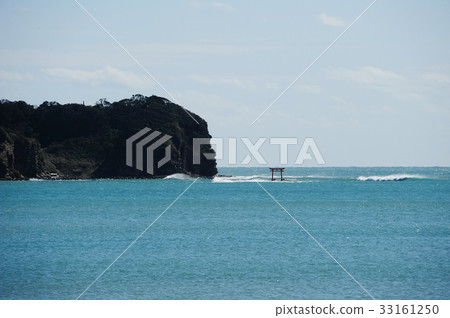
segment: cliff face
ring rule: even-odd
[[[23,102],[10,102],[4,100],[0,102],[0,179],[13,180],[36,178],[144,178],[159,177],[175,173],[184,173],[206,177],[213,177],[217,172],[215,160],[207,160],[202,156],[200,164],[193,165],[192,153],[193,138],[211,138],[208,131],[207,123],[197,115],[190,113],[198,124],[189,116],[183,108],[161,97],[135,95],[131,98],[119,101],[111,104],[106,102],[95,106],[86,106],[78,104],[70,104],[62,105],[46,102],[36,108]],[[126,139],[146,127],[156,130],[173,137],[165,144],[170,145],[171,151],[170,161],[154,171],[152,175],[126,165]],[[155,163],[165,156],[164,147],[155,151]],[[201,152],[213,152],[210,145],[206,145]]]

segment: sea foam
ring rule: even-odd
[[[289,178],[283,176],[283,181],[281,181],[279,176],[273,177],[276,178],[272,181],[271,176],[265,175],[253,175],[249,176],[217,176],[211,181],[214,183],[241,183],[260,182],[258,183],[266,182],[284,182],[282,183],[291,182],[309,182],[307,181],[302,181]]]
[[[164,179],[180,179],[178,180],[192,179],[192,177],[186,174],[180,173],[176,173],[165,177]]]
[[[426,177],[418,175],[400,174],[391,174],[393,175],[379,176],[361,176],[356,179],[359,181],[404,181],[408,179],[422,179]]]

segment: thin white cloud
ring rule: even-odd
[[[149,44],[142,44],[133,46],[133,50],[143,51],[141,52],[156,55],[174,55],[175,53],[179,55],[190,54],[201,54],[224,55],[237,54],[255,51],[260,51],[268,48],[262,47],[251,46],[208,43],[179,43],[175,44],[169,43],[153,43]]]
[[[446,75],[447,74],[435,73],[426,73],[428,74],[424,74],[422,77],[424,80],[433,82],[445,84],[450,83],[450,76]]]
[[[195,74],[188,76],[188,80],[196,82],[205,85],[230,87],[247,90],[279,90],[281,89],[278,83],[271,80],[271,78],[267,76],[244,76],[246,75],[238,76],[208,76]],[[305,91],[309,89],[309,93],[313,93],[313,91],[317,91],[318,87],[309,86],[304,88]]]
[[[193,75],[189,78],[196,82],[207,85],[213,85],[230,86],[243,89],[254,89],[259,88],[257,84],[254,80],[237,77],[215,76],[211,76]]]
[[[215,1],[211,2],[203,1],[194,1],[190,3],[189,2],[189,6],[193,8],[201,9],[206,8],[212,8],[221,10],[226,11],[234,11],[235,9],[230,5],[226,3],[222,2]]]
[[[296,90],[302,93],[315,95],[320,93],[322,92],[322,88],[320,86],[316,85],[298,85],[297,87],[296,85]]]
[[[73,70],[62,68],[55,68],[43,70],[43,72],[52,77],[71,80],[79,82],[93,82],[95,83],[105,79],[104,72],[103,70],[91,71]]]
[[[212,2],[212,6],[216,8],[229,11],[233,11],[234,9],[231,5],[221,2]]]
[[[269,90],[280,90],[280,85],[279,87],[278,83],[274,82],[266,82],[264,85],[265,88]]]
[[[104,68],[93,71],[75,70],[63,68],[55,68],[43,70],[43,72],[51,77],[55,78],[68,80],[78,82],[88,83],[92,85],[97,85],[106,82],[111,82],[127,86],[133,88],[139,88],[148,87],[149,79],[145,77],[138,76],[130,72],[117,69],[110,66],[105,66]]]
[[[333,71],[334,77],[353,81],[360,84],[371,85],[390,85],[393,81],[397,81],[403,79],[403,76],[390,71],[383,70],[375,67],[370,66],[366,66],[355,70],[343,68],[339,68]]]
[[[399,100],[406,101],[423,101],[424,97],[420,94],[416,88],[418,85],[414,80],[391,71],[384,70],[371,66],[368,66],[356,69],[338,68],[330,71],[331,77],[335,79],[348,81],[368,89],[390,94]]]
[[[11,72],[2,70],[0,70],[0,81],[4,82],[21,81],[28,80],[32,80],[33,78],[33,76],[28,73]]]
[[[347,105],[349,104],[347,100],[339,96],[332,96],[331,99],[336,103],[342,105]]]
[[[319,14],[319,18],[320,22],[326,25],[332,26],[335,27],[342,27],[347,25],[347,22],[341,19],[334,17],[328,15],[324,13]]]

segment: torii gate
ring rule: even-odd
[[[271,170],[272,174],[272,181],[276,180],[274,178],[274,172],[280,172],[280,181],[283,181],[283,172],[285,168],[268,168]]]

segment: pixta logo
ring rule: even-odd
[[[173,137],[165,134],[160,138],[161,132],[145,127],[141,130],[126,140],[126,165],[148,173],[152,175],[154,174],[154,151]],[[171,160],[171,146],[167,145],[165,149],[165,154],[163,158],[158,161],[157,165],[158,169]],[[144,169],[144,157],[146,157],[145,171]],[[133,154],[135,152],[135,161]]]
[[[224,162],[229,165],[249,165],[253,158],[258,165],[267,165],[267,162],[260,150],[268,139],[270,144],[275,146],[271,153],[278,152],[279,156],[278,164],[287,165],[289,155],[288,146],[296,146],[300,144],[298,138],[294,137],[270,138],[260,138],[254,143],[247,137],[241,138],[228,138],[228,158],[224,158],[224,145],[227,141],[223,138],[194,138],[193,143],[193,164],[200,164],[201,158],[201,154],[208,160],[225,160]],[[295,165],[303,165],[305,160],[315,160],[315,164],[324,165],[325,161],[320,151],[313,138],[304,138],[295,161]],[[238,142],[242,142],[246,149],[244,154],[246,155],[241,162],[237,160]],[[209,144],[215,145],[215,153],[202,153],[201,146]]]
[[[192,162],[195,166],[201,164],[201,159],[202,155],[207,160],[225,160],[224,162],[229,165],[249,165],[253,159],[260,165],[267,165],[267,162],[260,150],[267,140],[273,148],[270,153],[279,153],[278,165],[287,165],[289,156],[288,151],[289,146],[301,146],[295,161],[295,165],[303,165],[304,161],[308,160],[312,160],[319,165],[324,165],[325,161],[313,138],[305,138],[303,142],[299,142],[298,138],[260,138],[254,143],[247,137],[241,138],[228,138],[228,142],[223,138],[192,138],[193,145]],[[173,137],[171,136],[146,127],[135,134],[126,140],[126,165],[148,173],[154,175],[155,165],[158,169],[171,160],[171,146],[167,145],[165,149],[164,157],[155,164],[155,151]],[[245,148],[240,148],[245,156],[242,160],[237,160],[238,142],[242,142]],[[201,151],[204,145],[214,145],[215,149],[208,148],[206,152]],[[228,144],[228,156],[224,159],[224,144]],[[157,158],[161,157],[160,151]]]

